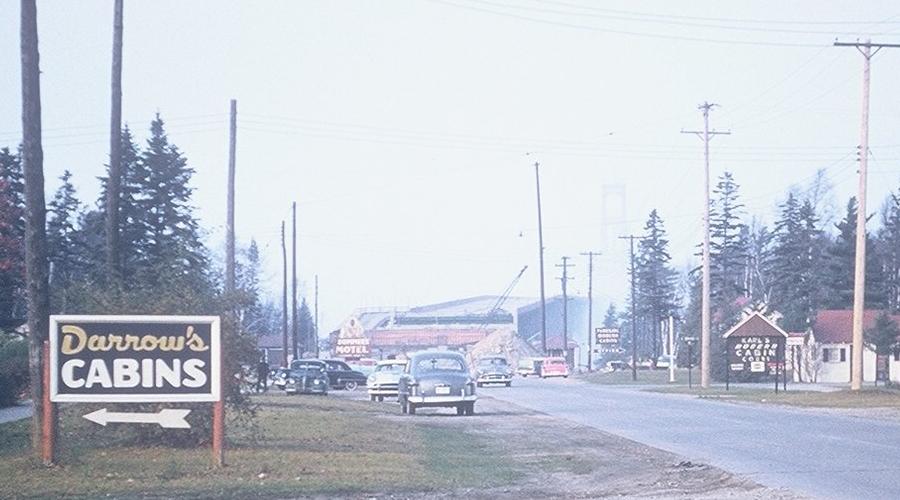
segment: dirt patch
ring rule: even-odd
[[[459,417],[447,410],[421,410],[417,416],[385,416],[397,421],[398,425],[408,425],[409,419],[415,419],[415,425],[437,426],[477,435],[492,446],[496,460],[513,464],[521,473],[522,479],[509,486],[485,489],[458,489],[450,491],[433,491],[426,494],[403,494],[401,498],[552,498],[634,497],[647,498],[747,498],[788,499],[801,498],[791,492],[770,489],[711,466],[687,461],[678,456],[591,428],[535,412],[487,397],[481,397],[477,406],[478,413],[472,417]],[[376,498],[391,497],[387,494]]]

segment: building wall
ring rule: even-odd
[[[827,361],[823,361],[818,373],[818,381],[825,383],[850,383],[851,353],[851,344],[821,344],[820,348],[823,352],[821,355],[824,359],[824,349],[844,349],[845,355],[845,361],[833,360]],[[864,381],[872,383],[875,379],[875,367],[876,357],[874,352],[870,349],[866,348],[863,354],[863,361]],[[896,365],[900,368],[900,362]],[[895,366],[891,366],[892,371]]]

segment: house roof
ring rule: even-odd
[[[723,335],[724,338],[735,337],[760,336],[775,336],[788,337],[789,334],[758,312],[754,312],[746,317]]]
[[[831,344],[848,344],[852,343],[852,334],[853,310],[822,310],[817,313],[815,321],[812,328],[813,335],[817,342]],[[863,318],[863,329],[866,330],[873,327],[881,310],[865,310]],[[896,322],[900,323],[900,315],[891,315],[891,318]]]

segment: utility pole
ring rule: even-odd
[[[291,305],[292,303],[291,318],[292,346],[292,353],[295,359],[299,359],[298,347],[299,325],[297,319],[297,279],[296,240],[296,202],[292,202],[292,284]]]
[[[868,40],[864,43],[835,42],[833,46],[848,46],[857,48],[864,58],[863,75],[862,111],[859,153],[858,207],[856,227],[854,285],[851,361],[851,390],[861,390],[864,375],[863,366],[863,320],[865,305],[866,227],[867,162],[869,153],[868,138],[870,84],[870,68],[871,58],[883,48],[900,48],[900,44],[878,44]]]
[[[21,154],[25,196],[25,274],[27,294],[27,318],[29,345],[29,382],[33,406],[32,419],[32,450],[42,458],[44,465],[52,465],[54,458],[54,441],[57,425],[57,416],[54,404],[49,401],[49,376],[44,379],[45,372],[49,375],[47,368],[49,348],[45,349],[49,328],[50,307],[46,229],[46,209],[44,189],[39,56],[37,17],[35,0],[22,0],[20,12],[20,50],[22,93],[22,125],[23,137]]]
[[[674,316],[670,315],[668,319],[668,351],[669,373],[669,383],[675,383],[675,365],[676,361],[675,352],[675,339]]]
[[[589,261],[588,276],[588,317],[587,340],[587,356],[588,372],[592,372],[592,337],[593,333],[592,316],[592,280],[593,258],[602,254],[599,252],[590,251],[581,253],[582,256],[587,256]]]
[[[705,102],[697,107],[702,111],[704,119],[704,129],[700,131],[690,131],[682,130],[681,133],[697,135],[704,142],[705,181],[703,222],[704,232],[704,240],[702,252],[702,294],[701,317],[701,388],[705,389],[709,387],[710,381],[710,320],[711,316],[710,305],[710,180],[709,157],[709,142],[716,135],[730,135],[730,131],[720,132],[709,129],[709,110],[719,105],[712,103]]]
[[[634,241],[634,239],[643,239],[643,237],[634,235],[627,236],[620,236],[619,239],[627,239],[630,243],[630,263],[631,285],[632,328],[632,380],[637,381],[637,346],[638,342],[636,328],[637,315],[636,302],[636,287]]]
[[[539,162],[534,162],[536,180],[537,202],[539,248],[540,278],[541,314],[541,332],[542,350],[545,355],[547,351],[547,342],[546,331],[547,327],[546,314],[545,284],[544,271],[544,251],[542,229],[541,196],[540,189]]]
[[[288,322],[287,281],[287,265],[285,233],[285,221],[282,221],[281,228],[281,242],[283,262],[283,291],[282,304],[283,308],[282,321],[283,345],[283,353],[284,365],[289,368],[290,367],[288,355]]]
[[[230,103],[230,121],[229,154],[227,181],[226,249],[225,298],[230,302],[235,299],[236,282],[235,273],[235,183],[236,149],[236,100],[232,99]],[[221,467],[225,465],[224,456],[225,414],[224,397],[214,402],[212,427],[213,437],[213,459],[216,466]],[[229,305],[228,311],[230,322],[236,331],[240,331],[239,320],[237,316],[234,302]],[[227,386],[230,382],[230,378],[222,375],[223,385]]]
[[[114,7],[111,88],[110,152],[109,167],[107,183],[106,232],[106,247],[107,267],[109,281],[120,285],[122,260],[120,240],[119,205],[121,186],[121,127],[122,105],[122,54],[123,32],[123,0],[115,0]]]
[[[314,312],[314,330],[313,334],[314,350],[316,358],[320,357],[319,356],[318,334],[319,328],[319,291],[318,276],[316,273],[315,278]]]
[[[568,268],[574,266],[573,264],[569,264],[568,261],[571,258],[563,255],[562,260],[562,264],[557,264],[556,267],[562,268],[562,277],[558,278],[561,282],[562,287],[563,309],[563,345],[562,343],[563,356],[568,364],[568,328],[567,305],[568,301],[567,292],[567,282],[573,278],[568,277]]]

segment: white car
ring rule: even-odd
[[[371,401],[382,401],[386,397],[396,397],[398,392],[398,386],[399,380],[407,364],[407,360],[386,360],[377,362],[373,372],[367,378],[367,390]]]

